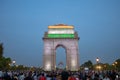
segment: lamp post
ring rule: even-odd
[[[97,65],[96,69],[97,67],[99,71],[100,68],[99,67],[99,58],[97,56],[96,61]]]
[[[99,58],[97,56],[96,61],[98,65],[99,62]]]

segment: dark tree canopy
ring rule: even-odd
[[[2,57],[1,59],[0,57],[0,69],[4,70],[9,68],[11,63],[11,59],[9,58]]]
[[[120,69],[120,59],[117,59],[115,62],[116,67],[119,71]]]
[[[93,65],[93,63],[89,60],[83,64],[82,63],[82,67],[89,67],[87,68],[92,69]]]
[[[3,45],[4,44],[0,43],[0,59],[3,55]]]
[[[0,69],[5,70],[3,69],[8,69],[10,65],[11,61],[11,58],[5,58],[3,55],[3,45],[4,44],[0,43]]]

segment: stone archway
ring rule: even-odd
[[[77,34],[77,32],[74,32],[72,37],[67,33],[68,36],[67,37],[64,33],[64,37],[62,34],[53,36],[51,38],[49,35],[49,31],[45,33],[43,38],[44,44],[44,48],[43,63],[43,67],[45,71],[57,70],[56,69],[56,48],[59,46],[63,46],[65,48],[66,52],[66,68],[67,70],[76,71],[79,69],[79,57],[78,46],[78,42],[79,38]],[[60,25],[55,25],[51,28],[55,28],[53,31],[57,28],[55,27],[60,28],[62,28],[60,27],[65,28],[63,29],[60,31],[64,30],[62,31],[66,30],[68,31],[66,28],[70,28],[70,26],[64,25],[58,24]],[[72,25],[71,29],[73,27]]]
[[[66,65],[67,61],[66,63],[67,59],[66,52],[67,54],[66,50],[67,51],[65,46],[61,44],[58,44],[55,49],[55,57],[56,63],[55,61],[56,65],[56,69],[59,69],[57,70],[61,69],[65,69],[66,67]]]

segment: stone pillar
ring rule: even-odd
[[[52,58],[52,67],[51,65],[52,69],[52,70],[56,70],[56,53],[55,49],[51,49],[52,53],[51,52],[52,56],[51,54]]]
[[[44,70],[47,71],[51,71],[52,69],[52,59],[51,61],[52,57],[50,53],[50,55],[46,54],[48,55],[44,55]]]
[[[66,53],[66,69],[69,70],[70,70],[71,66],[70,67],[71,62],[70,64],[71,61],[70,50],[71,49],[67,48]]]
[[[46,40],[44,40],[44,52],[43,59],[44,57],[43,62],[43,66],[45,71],[51,71],[52,69],[52,64],[53,66],[52,59],[52,54],[50,53],[52,53],[50,41]]]
[[[71,57],[71,71],[78,71],[79,67],[79,62],[78,58],[79,54],[78,56],[78,50],[76,46],[72,46],[71,49],[71,55],[70,53]]]

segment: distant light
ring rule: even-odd
[[[97,69],[101,70],[102,67],[100,66],[96,66]]]
[[[85,67],[84,70],[86,70],[86,71],[90,69],[87,67]]]
[[[117,64],[117,62],[114,63]]]
[[[10,66],[12,64],[9,63],[8,65]]]
[[[116,64],[113,63],[112,65],[114,66]]]
[[[16,62],[17,61],[13,60],[12,63],[15,64]]]
[[[15,66],[18,67],[18,65]]]

